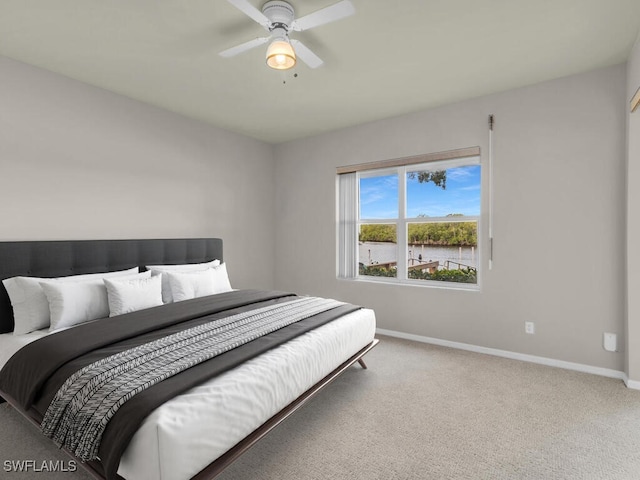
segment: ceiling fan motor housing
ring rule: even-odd
[[[288,32],[295,17],[295,13],[293,8],[288,2],[277,0],[273,0],[264,4],[262,8],[262,13],[269,19],[270,23],[269,31],[275,28],[283,28]]]

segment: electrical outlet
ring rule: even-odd
[[[617,350],[617,335],[613,333],[604,333],[603,338],[603,346],[605,350],[612,352],[616,352]]]
[[[535,326],[534,322],[525,322],[525,333],[528,334],[535,334]]]

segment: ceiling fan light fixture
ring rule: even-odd
[[[296,57],[294,49],[288,41],[284,39],[276,39],[268,46],[266,57],[266,62],[269,67],[279,70],[285,70],[294,67],[296,63]]]

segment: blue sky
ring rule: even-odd
[[[446,190],[436,186],[432,182],[424,183],[419,183],[417,179],[407,179],[407,218],[417,217],[422,214],[431,217],[438,217],[450,214],[480,215],[480,165],[472,165],[447,170]],[[398,180],[397,175],[360,178],[360,197],[361,219],[373,219],[398,218]]]

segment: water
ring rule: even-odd
[[[419,263],[418,258],[421,254],[423,262],[434,261],[439,261],[440,268],[444,267],[446,261],[459,262],[466,266],[471,266],[477,269],[478,259],[478,248],[468,247],[442,246],[408,246],[409,256],[409,265],[412,265],[411,258],[415,259],[415,265]],[[397,262],[397,244],[382,242],[365,242],[359,245],[359,262],[368,265],[378,263]],[[451,263],[449,268],[454,269],[458,268],[457,263]]]

